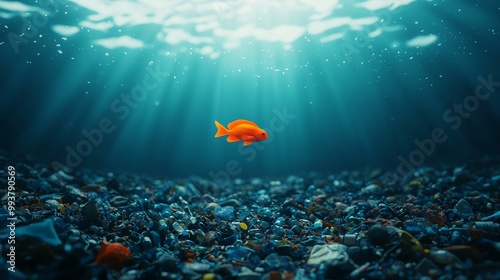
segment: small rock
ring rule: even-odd
[[[361,190],[361,193],[375,193],[381,190],[382,189],[379,185],[375,184],[371,184],[367,186]]]
[[[51,199],[44,202],[49,205],[51,208],[52,209],[58,209],[59,205],[59,202],[55,200]]]
[[[110,200],[110,204],[113,206],[118,207],[122,206],[126,206],[129,200],[127,197],[119,196],[115,196]]]
[[[323,263],[330,264],[349,259],[349,257],[346,251],[347,246],[338,243],[330,245],[315,245],[312,250],[308,259],[307,264],[313,266],[318,266]]]
[[[255,272],[246,267],[242,267],[240,273],[238,273],[238,277],[237,278],[241,280],[259,280],[261,275],[261,274]]]
[[[91,222],[95,222],[98,221],[99,217],[99,209],[96,200],[92,200],[90,201],[89,201],[82,206],[81,211],[84,219]]]
[[[234,207],[230,206],[227,206],[223,207],[216,207],[214,213],[215,217],[226,221],[233,220],[235,216],[234,215]]]
[[[274,270],[269,272],[269,276],[268,279],[271,280],[281,280],[283,279],[281,273],[278,271]]]
[[[150,250],[152,247],[152,242],[150,238],[146,236],[145,238],[144,236],[141,246],[143,249],[144,250]]]
[[[313,226],[315,229],[319,229],[322,228],[323,224],[321,220],[318,219],[318,221],[317,219]]]
[[[460,201],[455,205],[454,210],[455,211],[464,219],[469,219],[469,218],[474,216],[474,214],[468,202],[464,199],[460,199]]]
[[[374,245],[383,246],[389,243],[391,238],[389,233],[388,232],[386,227],[378,224],[377,224],[370,227],[367,232],[367,236],[371,239]]]
[[[419,264],[415,267],[417,272],[421,274],[421,276],[441,275],[443,273],[441,269],[435,264],[430,260],[427,258],[425,258],[421,260]]]
[[[219,204],[221,207],[226,206],[240,207],[241,205],[241,204],[238,200],[234,199],[230,199],[225,201],[219,203]]]

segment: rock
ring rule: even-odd
[[[58,209],[58,208],[60,204],[58,201],[51,199],[44,202],[49,205],[51,209]]]
[[[462,217],[462,218],[467,220],[468,219],[474,216],[474,213],[468,202],[464,199],[460,199],[460,201],[456,204],[454,208],[453,208],[456,213]]]
[[[127,197],[119,196],[114,196],[110,201],[110,203],[111,205],[116,207],[125,206],[128,204],[129,199]]]
[[[224,207],[219,207],[215,208],[215,212],[214,213],[215,217],[225,221],[229,221],[234,219],[234,207],[230,206],[226,206]]]
[[[367,237],[370,238],[374,245],[381,246],[382,246],[386,245],[390,243],[391,237],[389,233],[388,232],[386,227],[378,224],[377,224],[370,227],[367,232]]]
[[[91,222],[97,222],[99,218],[100,214],[96,199],[91,201],[89,201],[83,205],[82,204],[81,211],[82,215],[85,220]]]
[[[318,266],[321,264],[333,264],[338,262],[345,261],[349,259],[347,252],[347,246],[340,244],[336,244],[329,245],[315,245],[312,250],[307,262],[308,265],[314,266]]]
[[[62,244],[62,242],[59,238],[55,230],[54,223],[55,218],[51,217],[41,222],[32,224],[24,226],[19,226],[15,228],[15,238],[28,237],[32,237],[39,240],[41,242],[49,244],[53,246],[57,246]],[[11,235],[9,227],[7,227],[0,232],[0,238],[7,239]],[[35,244],[36,242],[31,241]]]

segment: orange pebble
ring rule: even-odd
[[[282,276],[280,272],[275,270],[276,271],[270,271],[269,273],[269,277],[266,279],[271,280],[282,280]]]
[[[124,267],[127,262],[130,258],[131,254],[130,250],[126,247],[119,243],[110,243],[104,240],[100,248],[96,258],[95,262],[99,264],[105,264],[109,265],[112,269],[119,270]]]

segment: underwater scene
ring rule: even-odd
[[[256,279],[500,279],[500,1],[431,0],[49,0],[0,0],[0,206],[0,279]]]

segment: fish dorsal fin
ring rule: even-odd
[[[228,129],[232,129],[237,126],[239,125],[246,124],[252,125],[258,127],[256,124],[252,122],[247,120],[239,119],[240,120],[236,120],[228,124]]]

